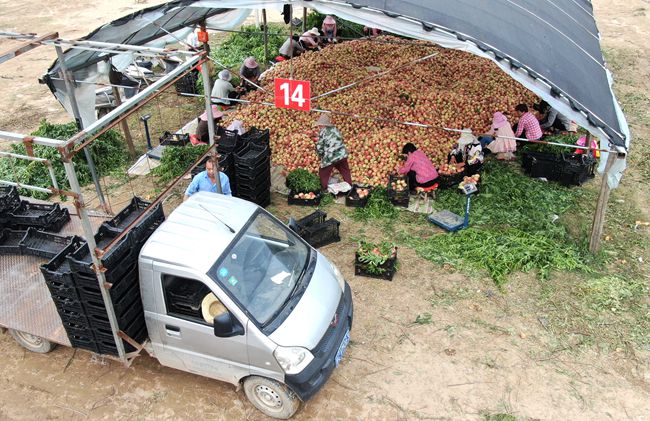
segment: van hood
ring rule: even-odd
[[[299,302],[287,318],[269,337],[272,341],[281,346],[299,346],[311,350],[316,347],[328,328],[335,314],[343,292],[334,274],[329,261],[317,251],[317,258],[316,266],[309,284]]]

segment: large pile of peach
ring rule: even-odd
[[[400,165],[399,154],[404,143],[411,142],[424,151],[437,166],[443,163],[459,133],[443,130],[470,128],[478,135],[489,129],[493,112],[500,111],[513,114],[515,105],[522,102],[532,104],[536,96],[504,73],[493,62],[460,51],[444,49],[428,42],[381,37],[375,41],[359,40],[329,46],[318,52],[311,52],[277,65],[265,75],[262,83],[267,92],[255,91],[243,98],[256,103],[242,106],[226,120],[242,119],[247,127],[270,128],[273,162],[290,170],[300,167],[316,172],[320,163],[315,152],[316,129],[314,125],[320,114],[277,108],[259,103],[273,101],[273,81],[275,77],[311,81],[312,97],[391,69],[388,73],[312,102],[312,108],[352,114],[359,117],[333,115],[332,120],[341,132],[349,152],[349,161],[354,181],[373,185],[385,184],[387,176]],[[423,123],[432,127],[427,128],[405,125],[399,122]],[[432,54],[436,56],[414,64],[410,62]]]

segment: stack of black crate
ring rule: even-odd
[[[86,242],[74,239],[72,244],[41,268],[72,346],[90,350],[99,354],[114,355],[118,353],[96,273],[93,269],[89,249]],[[128,206],[111,220],[102,224],[95,236],[96,247],[104,249],[121,235],[123,236],[101,257],[106,282],[111,285],[108,291],[119,329],[137,342],[141,342],[147,337],[139,286],[138,256],[141,249],[148,238],[165,218],[160,204],[155,207],[126,233],[124,231],[144,210],[150,204],[135,197]],[[124,343],[127,352],[135,350],[130,344]]]
[[[269,144],[269,130],[259,130],[254,127],[241,136],[242,141],[242,145],[235,151],[234,155],[235,175],[237,187],[237,197],[253,202],[263,207],[268,206],[270,202],[271,172],[271,150]]]

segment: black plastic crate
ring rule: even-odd
[[[72,236],[61,236],[38,230],[32,227],[27,230],[26,234],[20,243],[21,251],[23,255],[32,255],[49,259],[53,258],[69,245],[72,240]]]
[[[107,280],[112,285],[108,292],[113,302],[121,300],[134,284],[138,284],[138,272],[137,261],[122,275],[112,282]],[[75,274],[73,277],[81,298],[84,300],[103,300],[97,278],[92,279],[81,277]]]
[[[406,195],[402,195],[391,197],[390,200],[393,205],[401,207],[408,208],[410,200],[410,197],[407,193]]]
[[[63,323],[71,323],[83,325],[90,326],[90,321],[83,312],[78,312],[66,309],[61,309],[57,308],[58,313]]]
[[[379,267],[384,270],[383,272],[378,274],[369,272],[367,266],[367,264],[360,261],[358,253],[355,253],[355,275],[387,280],[391,282],[396,272],[396,268],[397,256],[389,258]]]
[[[353,184],[352,189],[347,193],[345,201],[345,205],[351,207],[365,207],[368,201],[369,197],[372,192],[372,187],[363,185]],[[358,189],[369,189],[368,195],[362,198],[359,197]]]
[[[250,143],[255,144],[259,146],[263,146],[267,147],[266,152],[269,157],[271,152],[270,147],[270,130],[268,129],[260,130],[255,127],[251,127],[247,132],[242,135],[241,136],[243,144]]]
[[[143,213],[143,212],[151,203],[143,200],[138,197],[133,197],[130,203],[110,220],[105,222],[108,228],[116,233],[120,233],[139,216]]]
[[[94,337],[69,333],[68,336],[72,348],[78,348],[87,350],[91,351],[95,353],[99,353],[99,349],[95,341]]]
[[[340,241],[339,231],[340,223],[337,219],[330,219],[324,222],[308,226],[301,230],[301,237],[310,245],[315,248],[321,247],[332,243]]]
[[[241,146],[242,142],[238,133],[238,132],[225,129],[221,128],[217,133],[219,136],[217,143],[217,151],[222,154],[225,153],[231,153],[238,149]]]
[[[118,355],[117,347],[112,334],[109,336],[101,334],[95,333],[96,341],[100,354],[107,355]],[[134,326],[133,330],[137,327],[138,331],[123,332],[126,334],[138,343],[142,343],[146,339],[147,333],[145,323]],[[126,352],[132,352],[136,350],[130,343],[122,340]]]
[[[58,311],[61,312],[62,310],[73,311],[73,312],[85,314],[85,309],[80,300],[69,294],[72,291],[68,290],[66,293],[58,293],[58,291],[54,291],[50,290],[51,295],[55,305]]]
[[[135,260],[137,256],[133,256],[134,252],[132,236],[130,231],[116,244],[102,256],[101,261],[104,267],[109,270],[121,264],[128,264],[131,260]],[[92,267],[92,261],[88,246],[89,245],[85,244],[68,256],[73,272],[82,272],[94,274]],[[98,248],[104,248],[119,235],[109,230],[105,226],[101,226],[95,236],[95,240]]]
[[[177,278],[167,289],[167,305],[169,308],[169,312],[173,312],[190,316],[196,316],[200,314],[202,301],[206,295],[210,293],[209,288],[202,284],[185,282],[181,279]]]
[[[307,199],[293,198],[297,193],[291,190],[288,196],[288,205],[311,206],[319,206],[322,196],[320,192],[314,192],[317,196],[313,199]]]
[[[464,170],[464,175],[467,176],[471,176],[476,174],[480,174],[483,170],[483,162],[478,162],[478,163],[470,165],[465,165]]]
[[[264,144],[252,143],[245,143],[241,148],[234,153],[234,161],[236,169],[250,169],[255,168],[266,161],[269,157],[269,146]]]
[[[37,204],[22,200],[19,206],[9,213],[9,217],[8,221],[9,225],[18,229],[26,229],[30,227],[40,228],[49,230],[52,223],[59,219],[68,212],[67,209],[63,209],[57,204]]]
[[[457,188],[459,184],[463,181],[463,179],[466,175],[463,171],[455,174],[447,175],[440,174],[436,181],[438,183],[439,189],[444,189]]]
[[[75,236],[70,239],[70,243],[47,263],[40,266],[41,273],[42,273],[47,284],[52,283],[55,285],[61,285],[74,286],[74,282],[72,279],[72,271],[67,256],[86,243],[81,237]]]
[[[111,220],[103,223],[101,228],[117,235],[121,233],[137,218],[141,215],[150,204],[136,197],[134,197],[129,205]],[[142,219],[130,229],[131,240],[135,245],[142,244],[146,241],[151,234],[165,219],[162,206],[161,204],[157,204],[147,212],[146,216]]]
[[[237,195],[240,196],[252,197],[256,197],[260,196],[263,192],[270,192],[271,184],[270,179],[263,179],[256,183],[246,183],[242,184],[238,183],[238,190]]]
[[[140,292],[138,283],[134,283],[124,294],[122,298],[118,301],[112,301],[114,311],[117,316],[121,315],[127,311],[134,303],[140,299]],[[100,299],[88,299],[83,301],[84,308],[89,315],[95,314],[93,315],[106,316],[106,307],[103,299],[99,298]]]
[[[20,198],[17,190],[15,186],[0,186],[0,214],[12,211],[14,209],[20,205]]]
[[[595,175],[595,169],[596,161],[594,158],[579,154],[577,155],[563,155],[562,158],[563,159],[558,178],[559,183],[565,186],[580,186]]]
[[[19,230],[13,230],[6,228],[0,231],[0,255],[12,254],[16,254],[20,255],[22,251],[20,244],[25,236],[27,231]]]
[[[189,134],[185,134],[171,133],[166,130],[159,139],[159,144],[163,146],[183,147],[190,143],[190,138]]]
[[[62,212],[59,215],[54,217],[46,229],[47,231],[56,232],[60,232],[63,227],[71,220],[68,208],[62,208]]]
[[[121,313],[116,315],[116,319],[118,323],[118,326],[128,326],[134,320],[139,319],[144,320],[144,313],[142,303],[138,301]],[[110,323],[106,312],[100,313],[95,312],[87,315],[87,319],[92,326],[103,329],[110,329]]]
[[[296,221],[299,226],[305,228],[303,227],[308,227],[324,223],[327,217],[327,213],[320,210],[316,210],[310,214]]]
[[[254,167],[248,168],[237,167],[235,174],[238,185],[240,184],[253,183],[257,182],[261,179],[270,181],[271,177],[271,171],[270,160],[267,156],[264,160]]]

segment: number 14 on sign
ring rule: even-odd
[[[306,111],[310,111],[311,102],[310,101],[310,81],[275,78],[274,88],[275,106],[279,108],[286,108]]]

